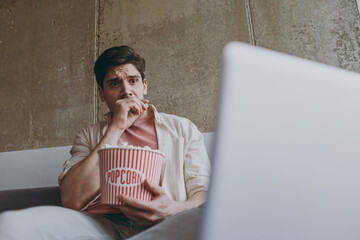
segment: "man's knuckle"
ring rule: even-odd
[[[154,213],[157,211],[156,208],[156,206],[155,205],[147,207],[146,212],[153,214]]]
[[[151,215],[148,220],[153,223],[153,222],[157,222],[159,219],[160,218],[156,215]]]

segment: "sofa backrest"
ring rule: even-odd
[[[62,169],[62,166],[65,160],[70,158],[70,152],[71,146],[64,146],[62,147],[58,147],[8,152],[4,152],[0,153],[0,190],[27,188],[58,186],[57,179]],[[213,131],[208,133],[203,133],[205,145],[209,155],[209,152],[214,135]]]

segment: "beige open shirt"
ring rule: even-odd
[[[194,194],[199,191],[207,191],[209,182],[211,169],[209,159],[205,147],[202,135],[195,125],[187,119],[172,115],[163,113],[158,113],[156,109],[153,105],[149,105],[150,110],[154,111],[155,119],[155,125],[157,136],[159,150],[165,154],[165,158],[162,176],[162,186],[169,197],[174,200],[179,201],[185,201]],[[97,145],[106,132],[108,125],[108,121],[101,121],[101,122],[85,127],[76,136],[71,152],[72,157],[64,163],[63,168],[58,180],[60,185],[62,180],[70,168],[87,157],[90,153]]]

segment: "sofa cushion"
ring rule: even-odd
[[[47,205],[51,205],[62,206],[60,196],[60,187],[44,187],[42,188],[32,188],[24,189],[8,190],[0,191],[0,212],[7,210],[12,210],[25,208],[34,206]]]

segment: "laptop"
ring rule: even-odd
[[[360,75],[356,73],[241,43],[234,42],[227,45],[224,51],[223,75],[217,119],[216,136],[211,157],[214,163],[212,177],[200,239],[281,240],[340,240],[360,240]]]

